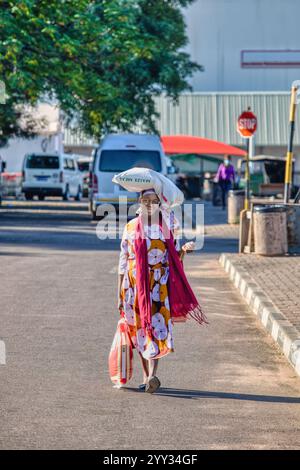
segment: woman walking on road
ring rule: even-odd
[[[118,287],[119,309],[126,321],[133,347],[138,351],[141,361],[143,372],[143,383],[139,386],[140,390],[152,393],[159,388],[160,382],[157,376],[158,360],[174,350],[173,333],[173,322],[178,321],[185,321],[187,317],[193,318],[200,324],[207,322],[199,304],[186,278],[183,268],[182,260],[184,255],[194,249],[194,242],[185,243],[180,249],[179,240],[176,233],[179,227],[171,210],[170,216],[161,207],[161,201],[153,188],[141,192],[139,200],[140,204],[139,215],[127,224],[122,237],[119,265],[119,283]]]

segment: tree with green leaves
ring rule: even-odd
[[[8,98],[5,104],[0,105],[0,143],[4,144],[10,136],[30,136],[34,131],[34,123],[29,115],[20,125],[20,116],[25,105],[33,105],[46,97],[57,102],[68,121],[75,118],[79,127],[88,134],[97,138],[109,131],[130,131],[138,123],[147,131],[155,132],[154,119],[156,115],[153,98],[163,93],[176,100],[181,92],[189,88],[188,79],[194,71],[201,70],[201,66],[191,61],[189,56],[183,49],[187,42],[182,8],[187,6],[192,0],[14,0],[1,2],[0,19],[0,80],[5,83]]]

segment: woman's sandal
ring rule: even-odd
[[[145,377],[143,383],[138,386],[139,391],[140,391],[144,392],[147,384],[148,382],[148,376],[146,379]]]
[[[148,381],[145,388],[145,392],[149,393],[153,393],[158,390],[161,384],[158,378],[159,377],[153,376]]]

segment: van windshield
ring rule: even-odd
[[[26,168],[31,169],[59,169],[59,157],[57,156],[34,155],[33,155],[29,155],[27,158],[26,164]]]
[[[105,172],[121,172],[129,169],[133,167],[143,167],[152,169],[159,172],[161,171],[161,161],[160,152],[156,151],[136,150],[104,150],[101,152],[101,156],[99,164],[99,170]]]

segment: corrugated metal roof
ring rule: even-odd
[[[257,131],[255,135],[256,145],[287,145],[288,139],[288,122],[290,97],[289,93],[261,92],[250,92],[248,93],[201,93],[181,94],[178,105],[174,105],[170,100],[164,97],[156,98],[156,107],[161,116],[156,123],[158,129],[161,135],[185,134],[204,137],[239,146],[244,145],[243,140],[235,129],[238,116],[250,106],[252,111],[256,114],[258,122]],[[294,144],[300,144],[300,134],[298,130],[297,122],[300,118],[297,112]]]
[[[199,93],[195,92],[182,94],[177,105],[173,104],[171,100],[163,96],[155,99],[157,110],[160,114],[160,118],[155,122],[160,135],[176,135],[183,134],[209,138],[233,145],[243,146],[244,142],[236,130],[237,117],[250,106],[252,111],[257,115],[258,125],[255,140],[256,145],[275,145],[286,146],[288,141],[288,123],[290,94],[286,92],[245,92]],[[95,141],[86,138],[80,133],[73,135],[66,128],[65,137],[65,144],[83,144],[90,145]],[[299,110],[296,117],[296,124],[294,144],[300,146],[300,135],[297,124],[297,119],[300,125]]]

